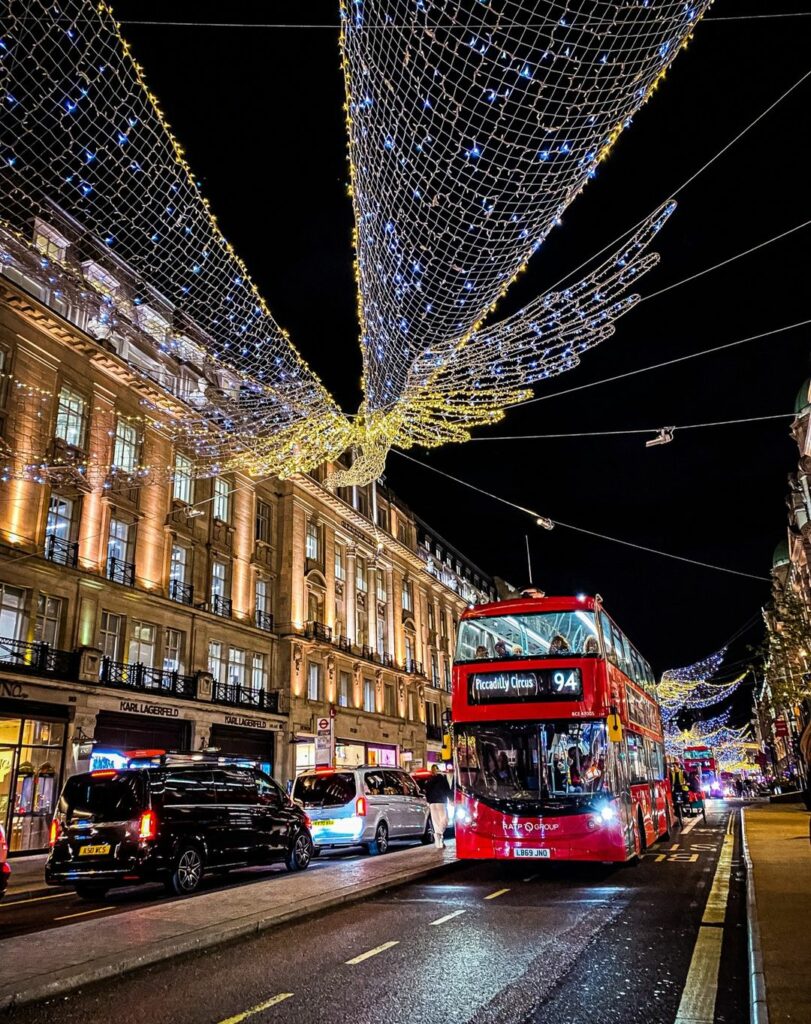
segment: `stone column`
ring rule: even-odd
[[[346,611],[346,636],[354,643],[356,639],[356,552],[353,546],[347,545],[346,552],[346,560],[347,564],[346,571],[345,603]]]

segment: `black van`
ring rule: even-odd
[[[162,879],[171,892],[183,895],[196,891],[205,872],[225,873],[232,868],[283,861],[291,872],[309,866],[313,849],[309,820],[302,809],[293,803],[275,781],[258,769],[230,764],[167,762],[154,767],[100,770],[73,776],[65,784],[51,828],[50,851],[44,874],[49,885],[72,885],[81,898],[101,899],[111,887]]]

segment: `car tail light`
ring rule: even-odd
[[[367,815],[367,799],[363,796],[361,796],[356,799],[355,811],[357,816],[364,817]]]
[[[49,837],[49,846],[53,847],[59,837],[61,829],[58,820],[55,818],[51,821]]]
[[[0,874],[6,875],[6,876],[10,875],[11,871],[10,864],[9,866],[8,862],[4,862],[0,867]]]
[[[102,769],[100,770],[92,771],[90,774],[92,778],[103,778],[112,777],[118,774],[118,770],[114,769]]]
[[[157,819],[154,810],[146,810],[141,815],[139,823],[139,838],[142,840],[152,840],[156,838],[157,834]]]
[[[303,819],[305,825],[308,829],[312,829],[312,820],[308,815],[304,814]]]

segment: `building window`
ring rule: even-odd
[[[386,624],[384,618],[379,613],[376,622],[376,648],[378,655],[382,657],[386,653],[385,644]]]
[[[11,639],[20,640],[24,639],[26,628],[25,603],[26,590],[0,583],[0,636]]]
[[[402,585],[401,597],[402,609],[413,614],[413,589],[411,581],[403,580]]]
[[[381,505],[378,497],[378,501],[376,508],[375,515],[377,526],[386,532],[390,532],[390,517],[388,507]]]
[[[133,473],[138,465],[139,445],[138,433],[135,427],[120,418],[116,426],[113,457],[113,467],[128,473]]]
[[[47,644],[58,649],[59,642],[62,612],[62,603],[60,599],[39,593],[37,603],[37,612],[35,626],[35,642]]]
[[[213,511],[214,518],[226,523],[229,522],[230,502],[230,493],[231,489],[228,481],[220,477],[214,478]]]
[[[63,387],[59,394],[55,432],[55,437],[74,447],[83,448],[85,439],[87,416],[87,403],[84,397],[67,387]]]
[[[306,531],[305,554],[307,559],[318,562],[320,559],[320,531],[318,526],[313,520],[309,520],[306,525]]]
[[[187,559],[188,553],[186,548],[180,545],[174,544],[171,551],[169,575],[169,579],[180,584],[186,583],[187,565]]]
[[[413,690],[409,690],[408,695],[408,715],[410,721],[418,721],[418,700],[417,695]]]
[[[255,611],[258,617],[270,617],[272,613],[271,599],[270,594],[270,584],[268,580],[260,578],[255,581]]]
[[[439,705],[431,701],[426,701],[426,723],[431,726],[435,727],[439,725],[440,718],[439,709]]]
[[[269,504],[258,499],[256,505],[255,528],[255,540],[259,542],[270,543],[271,539],[271,509]]]
[[[264,654],[260,653],[253,653],[251,660],[251,683],[253,691],[257,693],[266,689],[267,681],[266,659]]]
[[[63,263],[65,259],[69,241],[53,228],[40,220],[36,218],[34,229],[34,245],[44,256],[53,261]]]
[[[214,560],[211,567],[211,591],[210,591],[212,606],[216,609],[223,609],[224,603],[228,598],[227,571],[227,565],[225,562]]]
[[[74,500],[56,495],[52,495],[50,499],[46,527],[46,536],[54,536],[65,541],[72,540],[74,516]]]
[[[387,590],[385,573],[380,570],[376,570],[376,593],[377,601],[385,604],[387,601]]]
[[[246,682],[246,651],[233,647],[229,647],[228,656],[227,676],[229,685],[244,687]]]
[[[210,641],[208,647],[208,671],[216,682],[222,682],[224,665],[222,643],[218,641]]]
[[[129,664],[141,664],[147,667],[153,667],[155,655],[156,637],[156,625],[135,620],[131,624],[128,657]]]
[[[108,537],[108,559],[114,559],[119,563],[131,565],[133,560],[134,537],[135,529],[134,525],[123,520],[113,517],[110,521]]]
[[[166,628],[164,638],[164,652],[163,667],[165,671],[183,673],[184,667],[184,635],[182,631],[174,629]]]
[[[364,678],[363,683],[363,703],[364,711],[374,713],[376,709],[375,704],[375,690],[374,681],[369,678]]]
[[[369,486],[356,486],[356,509],[365,517],[371,519],[371,503],[369,490]]]
[[[432,651],[431,656],[431,669],[432,685],[438,689],[440,685],[440,679],[438,661],[436,653]]]
[[[336,592],[334,606],[334,628],[335,634],[339,637],[344,636],[346,631],[346,611],[344,595]]]
[[[428,613],[428,626],[431,633],[435,633],[436,629],[436,624],[435,607],[433,601],[429,597],[427,609]]]
[[[114,661],[118,661],[120,657],[121,641],[124,620],[123,616],[107,611],[102,611],[101,620],[99,645],[104,656]]]
[[[366,593],[368,589],[367,562],[364,557],[358,556],[356,560],[356,587],[359,592]]]
[[[345,560],[345,551],[344,546],[336,543],[334,551],[334,562],[335,566],[334,573],[336,579],[339,580],[344,581],[346,577]]]
[[[350,673],[342,670],[339,674],[338,699],[339,706],[344,707],[349,707],[351,702],[350,697],[351,692],[352,678]]]
[[[415,661],[415,634],[407,630],[404,634],[404,640],[406,664],[407,670],[411,670]]]
[[[312,701],[319,701],[323,700],[323,668],[321,664],[314,662],[310,662],[308,666],[308,698]]]
[[[192,504],[193,494],[193,473],[192,461],[181,453],[176,453],[174,462],[173,483],[173,499],[180,501],[187,505]]]
[[[393,683],[386,683],[384,686],[384,714],[390,717],[396,716],[397,712],[396,705],[395,688]]]
[[[368,645],[368,615],[366,609],[358,607],[356,609],[356,635],[355,639],[357,644],[364,646]]]
[[[449,659],[443,657],[443,672],[444,684],[446,691],[451,692],[451,671]]]

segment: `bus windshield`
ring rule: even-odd
[[[502,722],[457,725],[454,729],[459,783],[464,791],[505,804],[541,803],[545,801],[580,803],[584,796],[610,795],[617,790],[611,780],[610,754],[605,721],[552,720],[540,722],[522,723]]]
[[[466,618],[460,623],[456,656],[456,663],[480,660],[495,660],[517,657],[530,658],[599,655],[600,651],[597,629],[593,613],[579,610]]]

